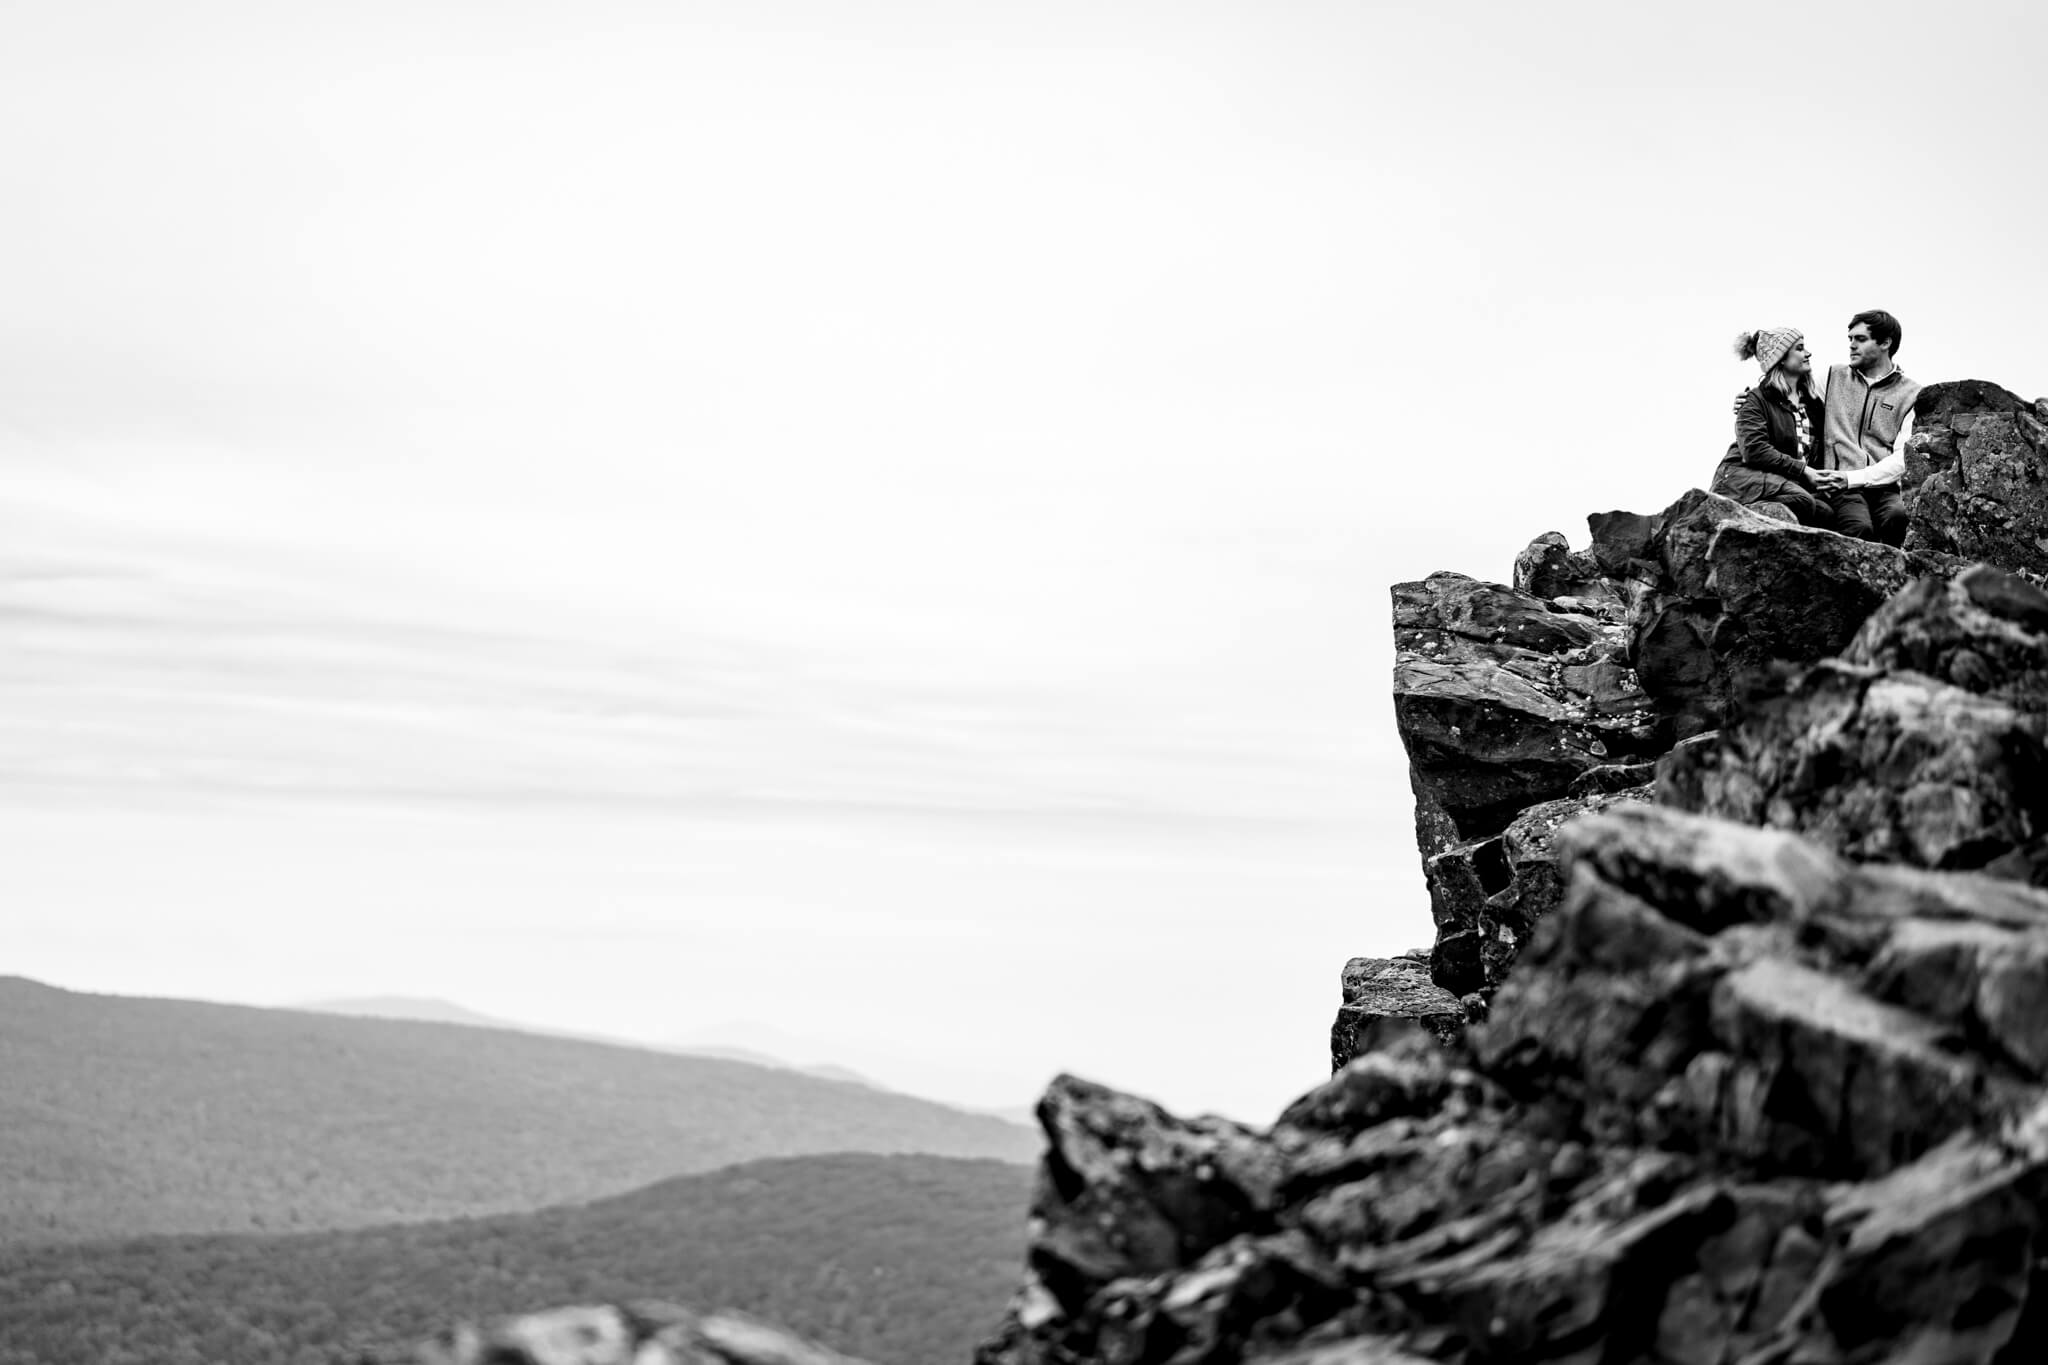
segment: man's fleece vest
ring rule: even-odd
[[[1874,384],[1867,384],[1852,365],[1830,366],[1825,393],[1824,440],[1819,468],[1848,470],[1864,468],[1888,458],[1922,388],[1895,368],[1890,375]]]

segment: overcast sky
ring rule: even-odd
[[[1790,323],[1833,363],[1851,312],[1885,306],[1905,320],[1904,369],[2047,393],[2043,25],[2035,4],[1777,6],[731,2],[13,2],[0,11],[0,884],[7,970],[75,988],[269,1003],[390,992],[446,997],[497,1015],[650,1038],[751,1037],[965,1103],[1024,1104],[1056,1069],[1259,1122],[1319,1077],[1343,959],[1430,941],[1391,703],[1387,585],[1445,567],[1498,579],[1529,538],[1615,506],[1653,511],[1707,477],[1728,440],[1737,329]]]

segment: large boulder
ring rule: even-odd
[[[1921,393],[1908,446],[1908,482],[1919,481],[1906,547],[1936,552],[2039,575],[2048,574],[2048,398],[2028,403],[1996,385],[1974,380],[1928,385]]]
[[[2025,711],[2048,709],[2048,592],[2015,575],[1982,564],[1946,578],[1923,578],[1892,598],[1868,620],[1840,657],[1846,662],[1894,671],[1909,671],[1983,695],[2000,698]]]
[[[1573,609],[1515,589],[1442,572],[1393,589],[1396,652],[1394,709],[1418,802],[1418,838],[1425,858],[1459,841],[1499,833],[1529,804],[1565,796],[1581,774],[1619,761],[1653,757],[1665,746],[1623,657],[1626,644],[1615,612]]]
[[[1514,560],[1511,585],[1518,591],[1556,603],[1569,598],[1575,608],[1620,601],[1616,588],[1590,550],[1572,551],[1564,534],[1549,531],[1532,540]]]
[[[1056,1077],[1036,1109],[1049,1143],[1031,1210],[1035,1231],[1028,1261],[1034,1284],[1066,1312],[1076,1311],[1101,1285],[1120,1278],[1152,1275],[1188,1265],[1240,1235],[1270,1232],[1280,1198],[1281,1164],[1276,1153],[1247,1128],[1220,1118],[1179,1119],[1153,1104],[1074,1077]]]
[[[1874,614],[1840,657],[1748,698],[1713,742],[1679,747],[1659,764],[1658,800],[1682,809],[1798,831],[1849,857],[1935,868],[1980,868],[2027,880],[2048,880],[2048,594],[2007,573],[1980,565],[1950,579],[1917,581]]]
[[[1909,557],[1897,549],[1791,524],[1711,493],[1692,489],[1657,517],[1646,520],[1613,513],[1592,519],[1597,559],[1629,573],[1628,661],[1677,739],[1719,728],[1749,674],[1783,663],[1807,663],[1832,655],[1848,644],[1867,617],[1913,576]]]
[[[1557,883],[1550,869],[1549,835],[1572,814],[1623,799],[1641,799],[1668,738],[1627,660],[1622,591],[1589,551],[1571,551],[1561,535],[1547,532],[1530,543],[1514,564],[1515,587],[1444,573],[1394,587],[1395,710],[1416,797],[1416,827],[1438,936],[1423,970],[1415,959],[1354,959],[1345,971],[1343,999],[1332,1029],[1332,1064],[1420,1033],[1449,1042],[1483,1008],[1530,928],[1556,899]]]
[[[2013,1365],[2048,1348],[2048,991],[2048,893],[1979,875],[1857,864],[1794,834],[1626,802],[1569,824],[1556,839],[1566,895],[1542,922],[1462,1063],[1441,1048],[1362,1056],[1294,1104],[1269,1132],[1177,1119],[1127,1096],[1062,1081],[1045,1109],[1051,1145],[1032,1261],[1064,1276],[1056,1290],[1038,1276],[979,1359],[985,1365],[1114,1360],[1126,1365],[1208,1365],[1245,1359],[1336,1361],[1978,1362]]]
[[[1528,806],[1499,834],[1458,844],[1424,861],[1425,875],[1437,937],[1430,959],[1433,981],[1459,997],[1476,993],[1488,996],[1505,980],[1519,950],[1539,920],[1557,903],[1561,891],[1552,844],[1558,830],[1577,816],[1623,802],[1648,800],[1651,788],[1645,783],[1613,792],[1594,791]]]
[[[1801,831],[1852,857],[1940,868],[1980,868],[2048,832],[2048,745],[2042,716],[2023,713],[2005,701],[1916,677],[1832,662],[1813,667],[1787,694],[1752,704],[1719,738],[1719,745],[1674,753],[1661,771],[1659,799],[1680,808]]]
[[[1347,961],[1340,978],[1341,1001],[1331,1033],[1332,1071],[1340,1070],[1357,1056],[1391,1046],[1419,1034],[1440,1043],[1450,1043],[1466,1024],[1466,1008],[1460,997],[1433,982],[1430,952],[1421,952],[1388,959],[1356,957]]]
[[[1579,821],[1561,839],[1570,892],[1556,916],[1565,926],[1540,940],[1496,1002],[1494,1021],[1477,1037],[1479,1055],[1512,1085],[1540,1080],[1552,1101],[1576,1104],[1579,1123],[1607,1140],[1683,1148],[1746,1164],[1753,1172],[1861,1179],[1882,1175],[1964,1132],[1992,1132],[2044,1097],[2041,1068],[2013,1065],[2048,1048],[2048,998],[2032,1011],[2009,1011],[2010,972],[2048,963],[2048,894],[1965,873],[1941,877],[1885,865],[1857,866],[1796,835],[1636,805]],[[1957,1045],[1963,1031],[1976,1038],[1975,1050]]]

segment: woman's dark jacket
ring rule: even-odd
[[[1797,450],[1797,417],[1791,403],[1804,400],[1810,420],[1811,453],[1817,454],[1822,434],[1823,403],[1821,399],[1791,400],[1774,386],[1760,384],[1743,399],[1735,419],[1735,439],[1716,474],[1716,484],[1746,485],[1771,482],[1742,474],[1744,470],[1788,480],[1810,493],[1814,491],[1811,471]]]

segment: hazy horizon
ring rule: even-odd
[[[1343,961],[1430,942],[1404,759],[1391,719],[1388,585],[1444,568],[1500,580],[1529,539],[1616,506],[1654,512],[1708,477],[1729,436],[1736,330],[1789,322],[1832,364],[1851,312],[1884,306],[1905,321],[1901,366],[1920,381],[1974,376],[2048,394],[2030,307],[2048,293],[2030,141],[2048,122],[2035,6],[1799,6],[1749,17],[1625,6],[756,3],[141,4],[27,2],[0,16],[0,297],[0,810],[9,971],[73,989],[271,1004],[325,997],[414,994],[546,1026],[662,1041],[736,1020],[763,1020],[896,1089],[981,1107],[1023,1105],[1058,1070],[1261,1124],[1321,1076]]]

